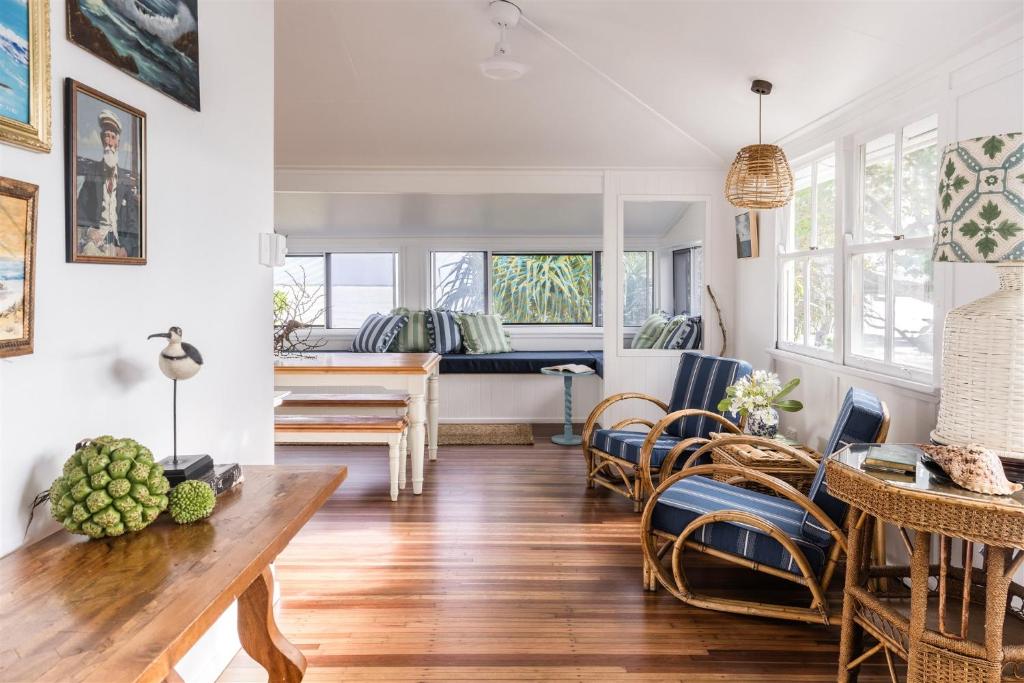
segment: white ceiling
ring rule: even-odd
[[[560,195],[546,194],[489,194],[471,195],[276,193],[276,212],[277,232],[291,236],[352,238],[451,237],[486,235],[492,237],[600,237],[602,230],[602,196],[593,194]],[[682,202],[629,202],[626,206],[626,219],[629,235],[633,237],[661,237],[679,221],[689,204]]]
[[[954,53],[979,31],[1019,10],[1020,2],[970,1],[742,2],[521,0],[524,15],[549,35],[523,24],[510,36],[514,54],[533,68],[520,82],[496,82],[482,77],[476,63],[490,54],[496,35],[486,16],[487,0],[277,0],[275,45],[276,159],[277,166],[556,166],[560,167],[721,166],[756,136],[756,97],[749,92],[749,81],[757,76],[775,82],[775,92],[765,100],[765,139],[775,139],[810,122],[902,73]]]

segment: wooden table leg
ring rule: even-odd
[[[412,463],[412,475],[413,493],[419,496],[422,492],[424,473],[423,465],[425,446],[425,397],[421,394],[412,394],[410,398],[409,417],[410,421],[409,434],[409,441]]]
[[[278,630],[273,613],[273,575],[267,566],[238,599],[238,632],[243,649],[269,673],[269,683],[297,683],[302,680],[307,665],[304,655]]]
[[[437,461],[438,437],[439,401],[439,380],[438,371],[436,370],[428,377],[427,396],[427,436],[429,461]]]
[[[840,640],[840,647],[837,680],[841,683],[851,683],[857,680],[859,667],[855,667],[852,671],[847,667],[859,656],[862,645],[862,635],[859,627],[854,620],[854,600],[848,594],[844,596]],[[871,526],[867,512],[851,509],[849,515],[851,522],[848,534],[848,545],[844,591],[847,587],[860,586],[863,582],[863,569],[864,565],[862,555],[865,551],[870,552],[870,543],[868,539],[868,532]]]

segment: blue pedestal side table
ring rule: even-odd
[[[564,383],[564,420],[563,433],[551,436],[551,441],[559,445],[570,446],[581,445],[582,437],[573,433],[572,418],[572,389],[574,377],[591,375],[596,372],[592,369],[587,369],[587,371],[573,372],[564,371],[553,368],[542,368],[540,372],[547,375],[562,376]]]

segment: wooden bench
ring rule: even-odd
[[[408,393],[398,392],[364,393],[360,392],[344,393],[303,393],[293,392],[283,399],[278,414],[287,415],[296,414],[313,415],[336,414],[380,414],[389,415],[404,414],[408,412],[410,397]]]
[[[406,466],[408,419],[406,415],[392,416],[344,415],[275,415],[275,444],[387,444],[389,452],[390,494],[392,502],[397,500],[400,488],[404,489],[406,480]],[[414,452],[413,463],[413,490],[418,496],[422,491],[423,471],[422,454],[417,458]]]

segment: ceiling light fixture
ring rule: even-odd
[[[725,187],[725,195],[728,201],[736,207],[752,209],[765,209],[776,208],[786,205],[793,196],[794,184],[792,172],[785,154],[779,146],[761,143],[761,98],[771,93],[772,83],[762,80],[753,80],[751,89],[758,97],[758,144],[745,146],[737,154],[728,172]]]
[[[515,80],[524,75],[530,69],[527,65],[511,58],[511,49],[508,40],[508,33],[518,25],[521,15],[519,7],[507,0],[493,0],[490,4],[488,9],[491,20],[499,29],[499,40],[495,45],[494,52],[492,56],[480,62],[479,66],[481,71],[486,77],[497,80]]]

